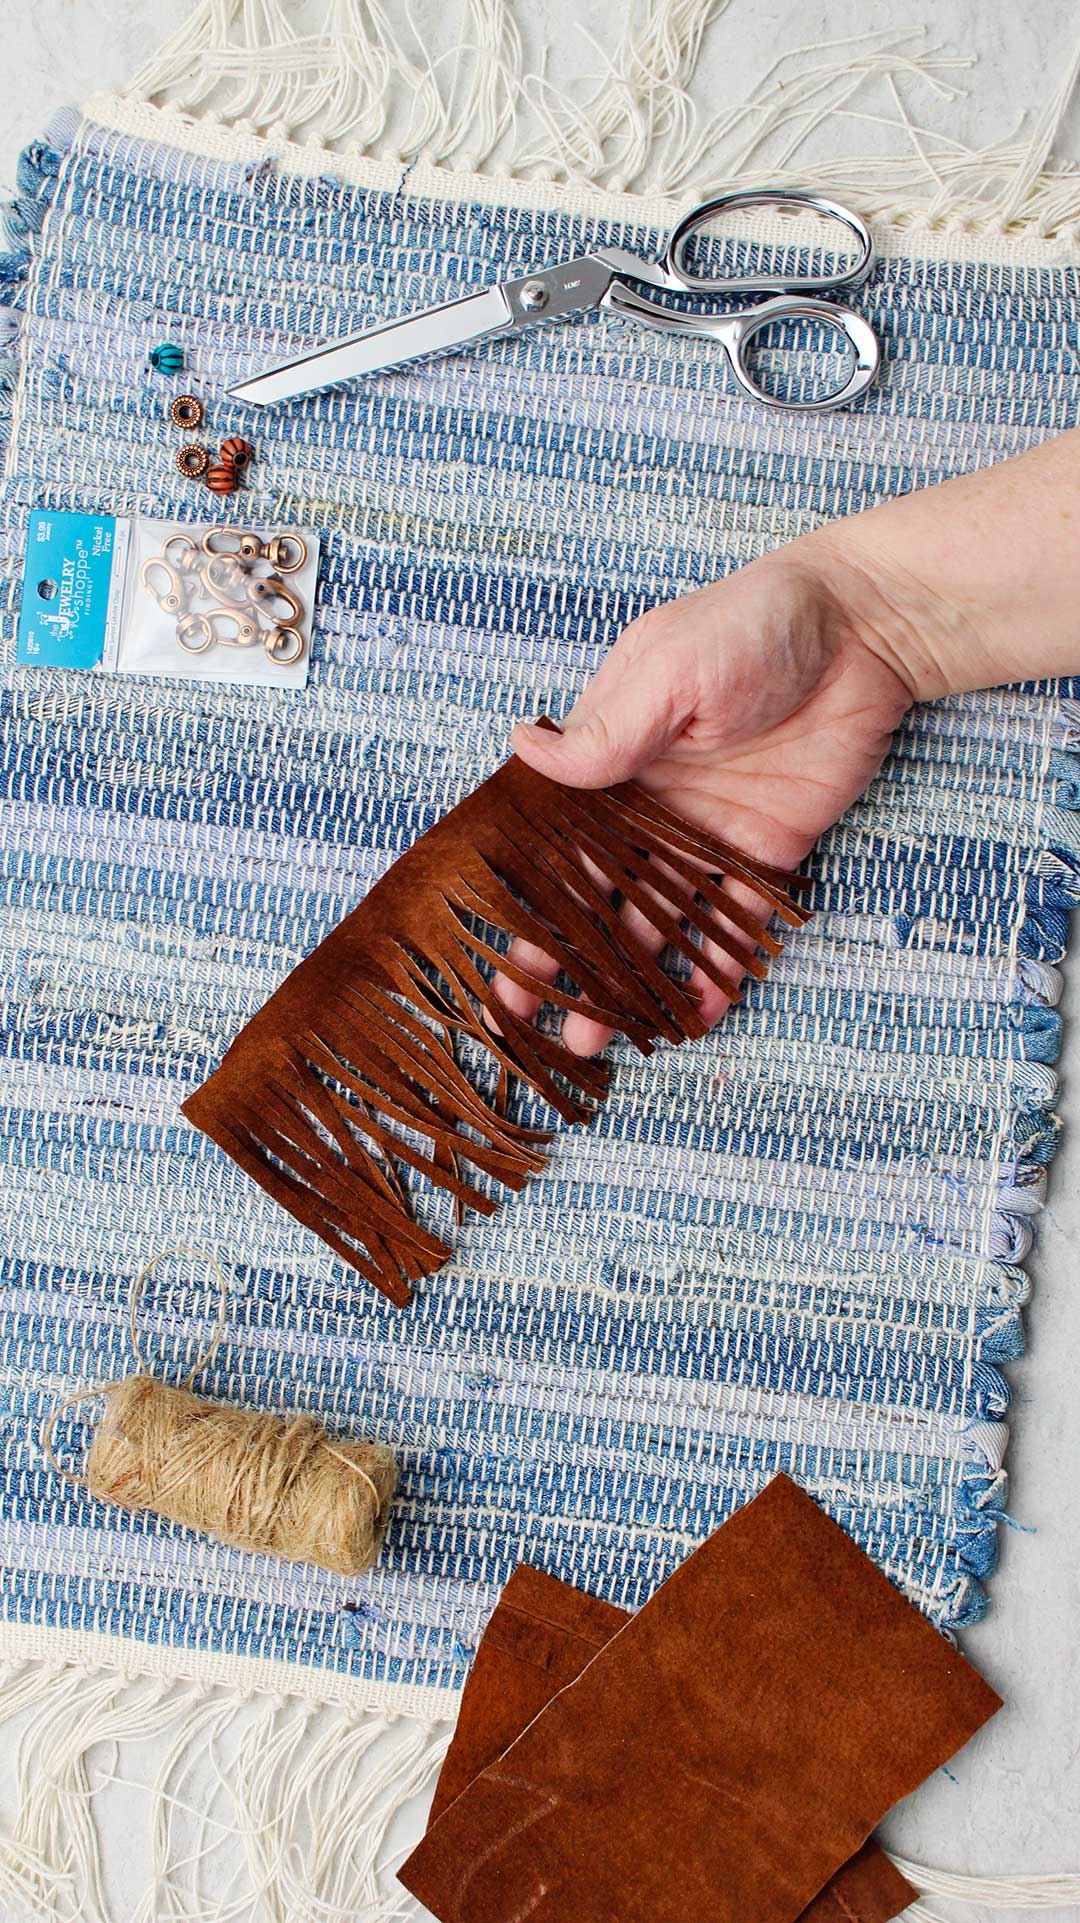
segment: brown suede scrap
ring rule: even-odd
[[[958,1749],[1000,1704],[994,1692],[838,1527],[788,1478],[780,1476],[696,1551],[633,1619],[531,1571],[518,1572],[462,1705],[462,1729],[438,1788],[435,1821],[400,1873],[402,1882],[446,1923],[705,1923],[792,1923],[805,1915],[820,1923],[884,1923],[912,1894],[867,1839],[887,1810]]]
[[[482,1637],[464,1693],[454,1737],[442,1767],[428,1817],[429,1828],[482,1771],[495,1762],[560,1690],[573,1682],[600,1649],[632,1619],[629,1613],[524,1564],[511,1575]],[[868,1841],[831,1879],[801,1914],[800,1923],[888,1923],[916,1899],[917,1893],[874,1841]]]

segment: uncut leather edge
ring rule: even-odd
[[[842,1531],[789,1479],[781,1475],[701,1546],[490,1766],[447,1807],[399,1872],[400,1881],[445,1923],[508,1923],[527,1914],[531,1923],[607,1923],[618,1915],[671,1923],[706,1915],[712,1923],[794,1923],[839,1867],[855,1856],[884,1813],[962,1745],[1001,1703],[993,1691]]]
[[[483,1770],[495,1763],[555,1695],[575,1679],[599,1651],[631,1620],[631,1614],[525,1564],[512,1573],[484,1630],[465,1689],[454,1735],[440,1772],[428,1817],[428,1829]],[[918,1894],[883,1850],[871,1839],[843,1865],[801,1913],[799,1923],[888,1923],[917,1899]]]
[[[584,1008],[647,1055],[659,1038],[678,1043],[706,1033],[694,996],[638,943],[589,869],[595,863],[627,902],[642,908],[679,957],[694,963],[736,1002],[732,976],[767,972],[758,950],[775,956],[781,945],[724,884],[742,882],[793,927],[809,919],[790,892],[809,883],[754,860],[683,820],[634,783],[592,792],[565,788],[513,757],[407,850],[352,912],[290,975],[231,1045],[216,1072],[183,1103],[183,1113],[284,1208],[399,1306],[410,1300],[410,1284],[436,1271],[453,1252],[445,1240],[416,1221],[397,1169],[403,1164],[452,1196],[457,1211],[495,1212],[498,1199],[475,1179],[516,1191],[543,1166],[551,1132],[514,1124],[504,1110],[509,1078],[529,1084],[569,1124],[587,1121],[608,1088],[607,1065],[573,1055],[558,1040],[507,1009],[490,985],[493,967],[559,1009]],[[507,960],[497,935],[532,940],[555,959],[578,993],[554,986]],[[456,1058],[459,1038],[478,1045],[493,1065],[494,1091],[479,1089]],[[695,944],[690,930],[703,934],[725,955],[727,971]]]

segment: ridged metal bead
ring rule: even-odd
[[[182,429],[189,430],[200,426],[204,418],[204,407],[197,397],[189,394],[175,396],[169,407],[170,418],[174,425]]]
[[[201,444],[190,443],[180,448],[176,456],[176,464],[180,472],[188,478],[196,479],[206,474],[209,466],[209,450]]]

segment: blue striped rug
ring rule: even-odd
[[[359,162],[343,173],[277,166],[251,142],[200,154],[87,122],[24,156],[0,280],[21,332],[0,349],[8,463],[3,495],[3,1215],[1,1647],[32,1630],[38,1650],[168,1649],[189,1674],[197,1656],[284,1662],[312,1696],[341,1685],[390,1703],[459,1688],[496,1590],[522,1557],[623,1605],[638,1606],[699,1540],[781,1468],[805,1484],[942,1627],[978,1616],[1005,1496],[1006,1364],[1022,1353],[1023,1257],[1054,1142],[1055,997],[1080,864],[1076,689],[1026,686],[947,701],[911,717],[880,780],[816,853],[816,920],[708,1044],[618,1062],[614,1095],[591,1129],[563,1134],[546,1173],[496,1216],[459,1232],[456,1259],[397,1314],[280,1211],[178,1113],[244,1021],[413,838],[501,761],[515,715],[565,711],[621,625],[646,606],[714,578],[820,521],[1016,452],[1077,419],[1078,275],[1036,245],[890,232],[865,306],[885,345],[885,375],[865,407],[826,419],[772,416],[735,398],[707,344],[663,340],[598,314],[250,420],[259,453],[244,518],[319,527],[325,550],[310,686],[300,694],[12,669],[21,531],[34,504],[195,516],[208,501],[179,478],[150,346],[181,341],[215,438],[249,425],[224,386],[269,355],[600,240],[652,251],[662,209]],[[333,1428],[392,1442],[405,1472],[382,1562],[360,1582],[237,1554],[154,1518],[105,1508],[53,1475],[36,1438],[56,1399],[127,1368],[126,1293],[141,1262],[175,1240],[210,1239],[236,1273],[227,1340],[203,1386],[223,1400],[315,1412]],[[194,1285],[149,1314],[150,1346],[175,1369],[213,1312]]]

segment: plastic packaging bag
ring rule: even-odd
[[[16,657],[21,664],[294,688],[306,684],[318,563],[318,537],[293,528],[253,529],[219,523],[159,521],[145,518],[35,510],[30,516]]]

